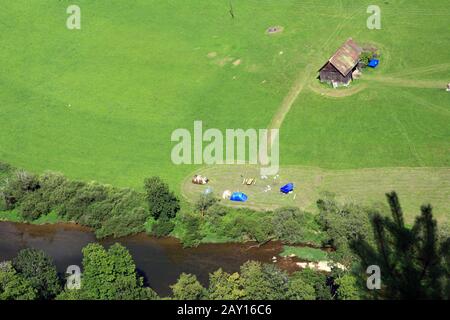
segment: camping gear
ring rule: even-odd
[[[254,178],[244,178],[242,184],[249,185],[256,184],[256,179]]]
[[[280,188],[280,192],[285,193],[283,194],[287,194],[293,191],[294,189],[294,185],[293,183],[289,183]]]
[[[369,61],[368,66],[372,68],[376,68],[378,66],[379,62],[379,60],[377,59],[373,59]]]
[[[230,198],[232,194],[230,190],[225,190],[222,195],[223,200],[224,199],[228,199]]]
[[[200,175],[194,175],[192,179],[192,183],[195,184],[204,185],[208,183],[209,181],[210,180],[206,177],[204,177]]]
[[[231,195],[230,200],[233,201],[239,202],[243,202],[247,201],[248,197],[247,195],[241,192],[235,192]]]
[[[211,187],[209,187],[207,188],[203,191],[204,196],[205,195],[207,195],[213,192],[213,189]]]

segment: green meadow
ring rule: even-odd
[[[408,209],[418,205],[416,199],[437,199],[440,219],[448,215],[448,198],[450,187],[447,181],[450,164],[450,94],[443,89],[450,80],[450,35],[448,28],[450,9],[446,0],[389,0],[380,2],[382,30],[369,30],[366,26],[367,8],[373,1],[329,0],[254,0],[232,1],[235,18],[231,18],[229,0],[183,0],[35,1],[16,0],[2,4],[0,15],[1,48],[0,97],[0,160],[34,172],[58,171],[73,179],[95,180],[121,187],[141,188],[144,177],[160,175],[180,194],[182,182],[201,166],[172,164],[170,154],[174,143],[170,142],[171,133],[178,128],[193,130],[194,120],[203,120],[203,128],[265,128],[280,117],[281,164],[290,168],[315,167],[312,177],[324,170],[332,190],[339,192],[340,184],[359,200],[384,201],[385,187],[417,191],[409,196]],[[381,52],[381,63],[377,69],[367,71],[348,88],[335,90],[317,84],[317,71],[349,36],[360,43],[375,45]],[[81,7],[81,30],[68,30],[66,8],[71,3]],[[320,190],[311,185],[303,206],[309,208]],[[283,26],[282,33],[268,35],[265,31],[272,26]],[[366,170],[359,180],[357,170],[371,168],[373,175],[368,177]],[[440,187],[423,186],[423,179]],[[409,168],[398,173],[394,168]],[[396,176],[401,176],[400,184],[396,184]]]

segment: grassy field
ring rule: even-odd
[[[255,197],[258,206],[271,207],[291,202],[310,209],[321,191],[334,191],[341,197],[364,201],[384,201],[383,194],[393,188],[399,192],[408,211],[415,213],[422,202],[433,202],[438,218],[448,220],[450,149],[450,95],[442,89],[450,79],[450,35],[448,31],[449,6],[446,0],[385,1],[379,4],[382,11],[382,30],[368,30],[366,8],[372,1],[250,0],[233,2],[235,18],[229,17],[229,0],[212,1],[150,0],[70,1],[80,6],[82,13],[82,30],[72,31],[65,28],[67,1],[18,1],[3,3],[0,18],[2,71],[0,75],[0,160],[38,173],[48,169],[59,171],[73,179],[96,180],[122,187],[141,188],[143,179],[151,175],[161,175],[177,192],[190,193],[181,185],[185,178],[201,166],[176,166],[170,161],[171,133],[178,128],[192,129],[194,120],[202,120],[205,128],[266,128],[269,124],[280,128],[282,176],[296,181],[300,187],[296,200]],[[358,42],[375,44],[381,50],[381,66],[348,88],[332,91],[316,84],[316,72],[343,41],[352,36]],[[283,33],[266,35],[269,26],[284,26]],[[230,185],[224,176],[216,178],[220,183]],[[229,174],[240,175],[240,169]],[[217,173],[230,170],[222,167]]]
[[[60,222],[64,222],[64,220],[59,217],[58,216],[56,212],[50,212],[49,214],[45,215],[43,215],[30,223],[39,225],[43,224],[51,224]],[[21,222],[25,222],[23,218],[17,210],[12,210],[10,211],[0,211],[0,221]]]
[[[319,249],[306,247],[284,246],[283,247],[283,251],[279,254],[282,258],[283,257],[294,255],[300,259],[303,260],[315,262],[326,260],[327,260],[327,253],[324,251]]]

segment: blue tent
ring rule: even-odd
[[[280,188],[280,191],[283,193],[287,194],[292,191],[294,190],[294,185],[293,183],[289,183]]]
[[[232,201],[243,202],[247,201],[248,198],[247,195],[241,192],[235,192],[231,195],[230,200]]]
[[[368,66],[372,68],[376,68],[378,66],[379,62],[379,60],[375,59],[373,59],[369,61]]]

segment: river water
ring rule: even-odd
[[[97,240],[92,232],[87,228],[72,224],[39,225],[19,224],[8,222],[0,222],[0,261],[12,259],[22,248],[33,248],[42,249],[52,257],[59,272],[63,273],[69,265],[81,265],[82,256],[81,249],[89,243],[98,242],[107,247],[117,242],[121,243],[129,250],[133,257],[139,273],[144,277],[146,284],[151,286],[159,295],[167,295],[171,293],[170,285],[176,282],[180,273],[194,273],[205,286],[208,280],[208,274],[220,268],[228,272],[238,271],[240,266],[248,260],[255,260],[263,262],[272,263],[272,257],[276,256],[283,250],[280,242],[270,242],[260,247],[256,246],[255,243],[203,244],[195,248],[184,249],[178,240],[171,238],[155,238],[142,234],[116,239]],[[296,269],[295,262],[289,258],[277,258],[277,265],[288,272]]]

